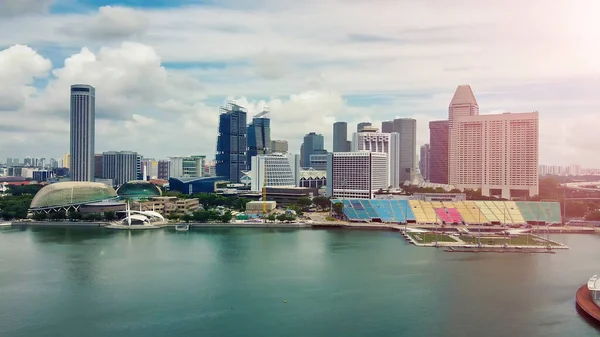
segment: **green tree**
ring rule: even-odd
[[[344,207],[342,202],[337,202],[333,204],[333,209],[336,214],[340,216],[343,214],[343,209]]]
[[[180,218],[180,214],[179,214],[175,212],[174,212],[168,215],[168,217],[169,220],[178,220]]]
[[[194,217],[193,216],[189,214],[186,214],[181,217],[181,220],[187,223],[191,222],[190,221],[194,219]]]
[[[79,220],[83,219],[83,215],[79,212],[74,210],[71,210],[67,213],[68,219],[73,220]]]
[[[277,216],[277,220],[281,221],[282,222],[286,221],[288,220],[288,216],[286,214],[282,213]]]
[[[311,199],[306,197],[303,197],[298,199],[297,203],[301,208],[305,209],[311,206],[312,205],[312,201]]]
[[[224,223],[229,223],[232,219],[233,217],[231,212],[229,210],[222,215],[221,216],[221,221]]]
[[[47,214],[43,212],[41,212],[33,214],[33,219],[37,221],[41,221],[46,220],[47,216]]]
[[[108,221],[112,221],[115,220],[116,216],[115,212],[113,211],[107,211],[103,213],[104,219]]]
[[[329,209],[331,203],[329,199],[329,198],[321,196],[316,196],[318,197],[314,197],[312,201],[316,206],[322,210],[326,210]]]
[[[272,221],[270,222],[274,222],[277,218],[277,217],[273,212],[272,214],[269,214],[268,218],[267,216],[267,220]]]

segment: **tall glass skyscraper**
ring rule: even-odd
[[[250,167],[251,165],[251,158],[260,154],[267,154],[271,152],[270,145],[271,147],[270,124],[270,119],[266,115],[269,111],[265,111],[253,117],[252,123],[248,126],[247,131],[248,148],[247,155],[247,162]]]
[[[301,167],[306,168],[310,168],[310,155],[315,154],[321,151],[316,150],[324,150],[324,139],[323,135],[314,133],[316,132],[312,132],[304,136],[304,141],[301,148]]]
[[[349,152],[350,150],[348,146],[347,123],[345,122],[337,122],[333,124],[333,152]]]
[[[70,108],[70,165],[71,177],[73,181],[94,181],[95,119],[95,88],[89,85],[79,84],[71,86],[70,97],[71,95]]]
[[[241,171],[247,170],[247,155],[246,151],[247,147],[247,124],[246,126],[247,114],[246,109],[232,102],[228,102],[227,106],[221,108],[221,112],[219,124],[219,132],[217,141],[216,166],[216,174],[225,178],[234,183],[239,183],[242,175]]]

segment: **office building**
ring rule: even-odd
[[[137,180],[138,177],[137,172],[137,161],[138,155],[136,152],[128,151],[111,151],[102,153],[103,159],[103,179],[112,179],[114,185],[119,186],[129,181]]]
[[[371,122],[362,122],[357,124],[357,132],[362,132],[365,127],[369,127],[373,125],[372,124]]]
[[[310,155],[310,168],[311,168],[315,170],[326,170],[327,160],[327,156],[328,154],[326,150],[316,150],[315,153]]]
[[[379,133],[376,128],[365,128],[362,132],[353,134],[352,149],[353,152],[362,151],[368,151],[382,153],[386,153],[388,157],[388,171],[387,175],[389,179],[387,187],[398,188],[403,181],[400,180],[400,138],[398,133]]]
[[[383,121],[382,123],[381,132],[384,133],[390,133],[394,132],[394,122],[392,121]]]
[[[319,152],[319,150],[324,150],[324,137],[320,134],[314,132],[310,132],[310,133],[304,136],[304,140],[301,149],[301,167],[306,168],[310,168],[310,155],[315,154]]]
[[[326,185],[327,170],[302,169],[300,170],[299,178],[297,185],[299,187],[312,188],[317,190]]]
[[[50,168],[55,169],[53,168],[57,168],[59,167],[58,165],[58,161],[54,158],[50,158],[50,162],[49,164]]]
[[[414,177],[414,172],[417,166],[416,124],[416,120],[409,118],[398,118],[393,120],[393,132],[398,133],[400,138],[399,163],[400,171],[399,176],[400,184],[402,184],[406,181],[412,181]],[[388,125],[385,129],[389,129]]]
[[[153,159],[142,159],[142,179],[140,180],[149,180],[158,179],[158,164],[159,162]]]
[[[351,150],[348,147],[348,141],[347,122],[337,122],[333,124],[333,152],[347,152]]]
[[[428,173],[430,182],[440,184],[448,184],[448,167],[449,145],[449,126],[447,120],[441,120],[437,121],[430,121],[429,124],[430,137],[429,162],[429,171]]]
[[[204,175],[204,171],[206,156],[191,156],[187,157],[171,157],[169,161],[170,165],[169,169],[170,177],[201,177]]]
[[[70,154],[68,153],[64,153],[62,159],[62,165],[61,167],[65,168],[70,169]]]
[[[254,117],[247,129],[247,143],[248,141],[247,160],[248,164],[251,164],[251,158],[259,154],[266,154],[270,153],[271,138],[270,133],[270,120],[267,116],[269,111],[263,111]]]
[[[387,154],[383,153],[364,151],[358,152],[346,152],[330,153],[328,157],[327,170],[327,196],[337,198],[356,198],[371,199],[376,191],[387,188],[389,179],[387,175],[388,171]]]
[[[246,120],[247,114],[246,109],[232,102],[228,102],[227,106],[221,108],[217,143],[216,164],[216,174],[234,183],[239,183],[243,171],[247,170],[247,157],[246,153],[247,145],[247,129]]]
[[[271,143],[270,152],[273,153],[287,153],[288,151],[288,144],[287,140],[272,140]]]
[[[420,149],[419,168],[421,176],[425,181],[429,181],[429,164],[430,146],[429,144],[425,144],[420,147]]]
[[[471,89],[468,85],[461,85],[457,89],[449,107],[449,183],[460,189],[480,189],[482,194],[488,196],[492,195],[504,198],[510,198],[537,195],[539,187],[538,172],[539,128],[539,116],[537,112],[491,114],[479,115],[479,108]]]
[[[300,170],[299,155],[291,154],[279,154],[259,155],[252,157],[252,162],[251,169],[246,173],[250,178],[251,190],[256,192],[261,191],[263,187],[295,187],[297,184],[297,178]]]
[[[32,179],[38,182],[45,182],[49,179],[52,178],[52,171],[46,170],[34,170],[32,174]]]
[[[167,160],[159,160],[158,163],[158,171],[157,175],[158,179],[164,180],[168,180],[171,175],[170,174],[170,162]]]
[[[93,181],[94,177],[95,122],[95,90],[93,86],[79,84],[71,86],[70,103],[70,161],[69,165],[72,181]]]
[[[101,154],[95,154],[94,157],[94,178],[103,178],[103,155]]]

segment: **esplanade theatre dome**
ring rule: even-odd
[[[128,198],[133,199],[138,199],[156,197],[162,195],[161,189],[148,181],[136,180],[134,181],[130,181],[122,185],[118,188],[116,192],[119,197],[124,199]]]
[[[107,200],[116,199],[117,195],[115,190],[106,184],[93,182],[58,182],[43,187],[34,197],[30,206],[31,211],[53,209],[57,209],[102,201]]]

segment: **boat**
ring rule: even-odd
[[[12,226],[12,223],[10,222],[0,222],[0,227],[8,227]]]
[[[189,225],[185,224],[179,224],[175,226],[175,229],[176,231],[185,232],[189,231]]]

